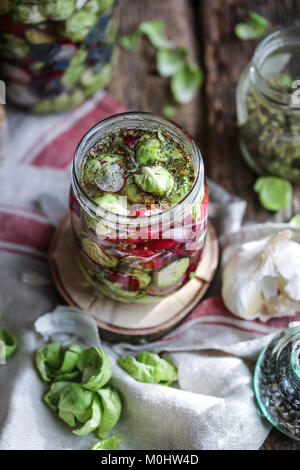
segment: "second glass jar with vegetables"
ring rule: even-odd
[[[268,36],[260,43],[255,52],[251,63],[240,78],[237,90],[237,112],[240,129],[240,144],[243,155],[248,163],[257,173],[278,176],[296,182],[300,182],[300,42],[300,27],[293,27],[274,32]]]
[[[193,276],[202,255],[207,225],[208,195],[204,177],[204,169],[200,151],[186,131],[167,119],[150,113],[124,113],[109,118],[99,123],[86,134],[78,145],[73,162],[70,208],[73,231],[77,245],[79,265],[85,276],[98,292],[119,301],[128,302],[156,302],[178,290]]]

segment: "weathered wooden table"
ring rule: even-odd
[[[197,97],[190,104],[180,107],[174,119],[188,129],[199,145],[203,155],[207,174],[230,191],[246,199],[248,203],[247,219],[261,222],[266,220],[287,221],[294,211],[299,212],[300,208],[295,198],[293,207],[272,215],[260,207],[252,187],[256,177],[245,164],[238,149],[235,107],[235,88],[239,76],[251,57],[256,45],[255,41],[241,41],[234,36],[234,27],[237,22],[244,21],[249,10],[258,12],[269,20],[273,29],[282,26],[292,25],[300,22],[300,0],[121,0],[121,35],[132,33],[141,22],[147,20],[162,20],[166,22],[168,36],[179,45],[190,49],[190,58],[202,65],[205,73],[205,82]],[[169,90],[169,81],[159,76],[156,71],[155,52],[145,39],[139,48],[132,52],[121,52],[117,69],[109,91],[130,110],[140,110],[161,113],[162,107],[172,102]],[[261,449],[300,449],[300,443],[286,437],[274,428]]]

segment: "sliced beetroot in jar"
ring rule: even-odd
[[[160,240],[152,240],[147,243],[148,248],[151,250],[162,250],[170,248],[175,246],[179,244],[179,242],[174,240],[167,239],[164,239]]]

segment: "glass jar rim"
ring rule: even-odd
[[[275,102],[282,105],[291,106],[291,97],[292,93],[282,91],[270,84],[266,79],[261,72],[261,67],[267,57],[279,48],[279,47],[291,45],[299,45],[299,51],[300,49],[300,26],[290,26],[292,27],[282,28],[277,30],[268,35],[262,40],[260,41],[255,50],[252,58],[250,70],[250,76],[263,95]],[[292,105],[292,108],[299,109],[299,106]]]
[[[119,225],[133,226],[138,225],[140,226],[152,224],[159,224],[165,216],[172,217],[175,221],[179,216],[182,220],[182,210],[183,204],[190,207],[195,201],[204,184],[204,166],[202,156],[198,147],[190,135],[185,129],[175,122],[161,115],[149,112],[135,111],[130,111],[112,115],[104,119],[97,123],[85,133],[76,147],[71,168],[71,183],[75,196],[84,210],[94,217],[97,217],[113,223],[117,221]],[[170,129],[181,138],[190,146],[195,165],[196,174],[193,186],[187,195],[178,203],[166,210],[150,216],[140,216],[120,215],[103,209],[93,201],[85,191],[80,181],[78,160],[86,155],[86,152],[100,137],[109,134],[108,128],[110,124],[124,123],[128,125],[135,120],[141,123],[140,128],[143,128],[143,123],[150,121],[159,125],[165,126],[167,133]]]

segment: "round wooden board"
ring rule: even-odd
[[[66,302],[70,305],[89,311],[94,318],[100,330],[102,337],[110,341],[124,341],[135,343],[151,341],[165,334],[176,326],[195,307],[205,294],[211,282],[217,267],[219,251],[218,242],[215,229],[209,220],[206,239],[202,259],[197,268],[195,277],[179,290],[166,299],[156,303],[128,303],[118,302],[95,293],[95,289],[87,283],[76,261],[76,248],[71,226],[69,214],[66,214],[61,221],[56,230],[50,245],[48,256],[50,268],[57,288]]]

